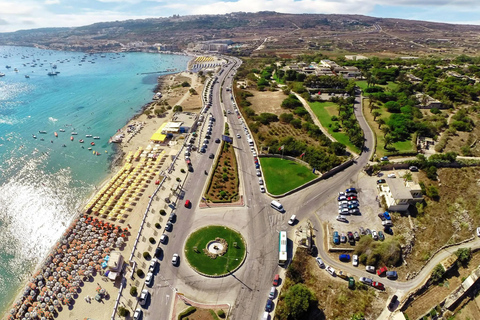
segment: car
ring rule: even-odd
[[[239,140],[241,138],[240,134],[236,134],[236,136]]]
[[[275,286],[271,287],[271,289],[269,293],[269,299],[273,299],[272,300],[275,298],[276,290]]]
[[[389,279],[397,279],[398,275],[396,271],[387,271],[386,273],[386,277]]]
[[[293,225],[295,223],[296,219],[296,215],[292,215],[289,220],[288,223],[289,225]]]
[[[374,230],[372,230],[372,237],[374,240],[378,240],[378,235],[376,231]]]
[[[387,270],[388,272],[387,267],[384,266],[382,267],[381,268],[377,270],[377,275],[380,276],[384,275],[385,272],[386,274]]]
[[[409,169],[411,172],[417,172],[418,171],[418,167],[414,166],[410,166]]]
[[[260,191],[261,193],[265,193],[266,191],[265,187],[261,185],[260,187]]]
[[[269,299],[268,299],[265,307],[265,311],[267,312],[271,312],[273,309],[273,301]]]
[[[371,236],[372,234],[371,230],[368,228],[365,230],[366,235],[367,235]]]
[[[348,205],[348,209],[353,209],[358,208],[359,204],[358,206],[358,203],[353,203]]]
[[[339,256],[339,260],[343,262],[347,262],[350,261],[350,255],[346,254],[340,254]]]
[[[342,208],[341,210],[341,214],[344,215],[349,215],[350,213],[350,209],[346,208]]]
[[[142,306],[144,306],[147,302],[149,295],[149,291],[147,289],[143,289],[141,292],[141,293],[139,297],[139,304]]]
[[[276,286],[278,286],[279,282],[280,279],[279,274],[276,274],[274,277],[273,281],[273,285]]]
[[[350,289],[354,289],[355,287],[355,281],[353,277],[349,277],[348,280],[348,288]]]
[[[389,227],[393,226],[393,222],[390,220],[384,220],[386,221],[382,221],[382,226],[389,226]]]
[[[356,194],[357,192],[358,191],[354,188],[350,188],[346,189],[346,191],[347,195],[348,193],[352,193]]]
[[[385,239],[385,237],[382,231],[378,231],[378,237],[380,241],[384,241]]]
[[[347,233],[348,241],[350,242],[354,242],[355,240],[352,232],[348,231]]]
[[[347,197],[344,195],[342,195],[338,197],[337,200],[339,201],[343,201],[347,200]]]
[[[342,209],[347,208],[348,210],[348,204],[347,203],[343,204],[345,203],[339,203],[339,210],[344,210]]]
[[[373,266],[367,265],[365,269],[366,269],[366,271],[371,273],[375,273],[375,267]]]
[[[395,307],[398,297],[397,295],[393,295],[388,305],[388,309],[391,311],[394,311]]]
[[[356,215],[360,214],[360,210],[357,208],[352,208],[354,209],[349,209],[349,214]]]
[[[149,264],[149,269],[148,271],[152,273],[154,273],[156,271],[157,263],[157,259],[153,258],[155,259],[152,259],[150,265]]]
[[[391,217],[388,211],[385,211],[383,214],[384,218],[387,220],[391,220]]]
[[[173,223],[176,219],[176,215],[173,211],[169,216],[168,221]]]
[[[393,173],[389,174],[386,176],[389,178],[396,178],[396,175]]]
[[[333,236],[333,240],[334,244],[338,245],[339,243],[340,245],[340,239],[339,235],[337,231],[334,231]],[[337,218],[338,220],[338,217]]]
[[[343,192],[339,192],[339,198],[341,196],[345,196],[345,193]]]
[[[167,224],[165,226],[165,230],[169,232],[173,229],[173,224],[171,222],[167,222]]]
[[[263,185],[264,183],[263,179],[261,178],[259,178],[258,181],[260,185]]]
[[[214,157],[215,157],[213,153],[212,152],[209,156],[210,159],[214,159]]]
[[[252,151],[253,156],[256,157],[257,157],[257,153],[254,151]]]
[[[261,171],[258,169],[256,169],[256,174],[257,176],[261,176]]]
[[[330,266],[326,266],[326,268],[325,268],[328,273],[333,276],[335,275],[335,270]]]
[[[321,259],[320,257],[316,257],[316,259],[315,259],[317,263],[320,268],[324,268],[325,266],[325,265]]]
[[[205,153],[206,152],[206,148],[201,148],[200,151],[201,153]]]
[[[340,239],[340,240],[342,243],[346,243],[346,237],[344,233],[342,233]]]
[[[366,233],[363,227],[361,227],[360,226],[359,231],[361,235],[365,235]]]
[[[347,199],[348,201],[352,201],[357,200],[357,196],[351,196],[347,197]]]
[[[136,309],[134,312],[133,316],[133,320],[140,320],[142,318],[143,312],[141,309]]]
[[[255,163],[255,168],[257,169],[261,168],[260,167],[259,163]]]
[[[378,216],[382,221],[385,221],[387,219],[385,218],[383,213],[379,213]]]
[[[163,252],[163,249],[161,247],[157,247],[155,250],[155,252],[154,256],[158,258],[160,258]]]
[[[384,179],[379,179],[378,181],[377,179],[377,184],[385,184],[386,182],[386,180]]]
[[[218,137],[216,140],[215,138],[215,143],[220,143],[220,139]]]
[[[353,255],[352,260],[352,265],[356,267],[357,267],[359,262],[358,259],[358,255]]]
[[[359,241],[360,240],[360,236],[358,232],[356,230],[354,233],[354,237],[355,241]]]
[[[145,285],[149,287],[152,285],[153,279],[153,274],[154,273],[150,272],[148,273],[147,274],[145,280]]]
[[[190,200],[187,199],[185,202],[185,205],[183,205],[187,208],[190,208],[191,207],[191,203]]]
[[[371,285],[373,281],[372,279],[364,277],[360,277],[359,280],[361,282],[368,285]]]
[[[480,237],[480,227],[477,227],[476,232],[478,237]]]
[[[175,255],[174,253],[172,259],[172,263],[174,266],[178,265],[179,261],[179,255],[175,253]]]
[[[342,215],[338,215],[336,218],[337,221],[344,222],[348,222],[346,218]]]
[[[162,234],[160,238],[160,242],[163,244],[167,243],[168,241],[168,236],[166,234]]]
[[[385,291],[385,288],[383,284],[379,282],[374,282],[373,281],[372,286],[375,288],[383,291],[384,289]]]
[[[359,205],[359,202],[356,200],[351,200],[347,201],[348,206],[349,205],[353,205],[354,204]]]
[[[380,160],[383,161],[388,161],[388,157],[387,156],[383,156],[383,158],[382,156]]]
[[[385,226],[384,228],[384,232],[387,234],[393,235],[393,230],[389,227],[391,226]]]

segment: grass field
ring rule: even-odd
[[[398,88],[398,84],[394,82],[388,82],[387,85],[378,85],[378,86],[390,89],[390,90],[394,90],[394,89]],[[368,87],[367,85],[367,81],[365,80],[358,80],[360,81],[356,81],[357,86],[363,90],[364,90]]]
[[[290,160],[278,158],[265,158],[261,157],[260,161],[267,189],[272,194],[279,195],[291,190],[302,185],[307,182],[312,180],[317,177],[309,168],[298,163]]]
[[[332,116],[338,116],[337,105],[332,102],[309,102],[310,107],[315,114],[319,120],[321,124],[329,133],[333,138],[339,142],[344,144],[351,150],[357,153],[360,153],[360,150],[350,142],[349,137],[345,133],[341,132],[335,132],[331,129],[331,125],[335,122],[331,120]]]
[[[188,261],[192,267],[205,274],[212,275],[219,275],[228,273],[238,267],[242,262],[244,258],[246,249],[245,244],[240,234],[230,229],[223,226],[210,226],[201,229],[191,234],[186,243],[185,248],[185,254]],[[228,244],[228,251],[222,256],[217,256],[217,258],[213,259],[207,256],[203,251],[209,241],[215,240],[216,237],[225,239]],[[234,242],[237,242],[237,247],[233,247]],[[195,252],[194,248],[196,246],[199,252]]]

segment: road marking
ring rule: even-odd
[[[165,305],[167,305],[170,297],[170,295],[166,295],[166,300]]]

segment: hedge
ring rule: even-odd
[[[182,312],[178,315],[178,320],[181,320],[188,316],[196,311],[196,307],[191,306],[191,307],[188,308]]]

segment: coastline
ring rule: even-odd
[[[84,214],[83,209],[86,204],[97,194],[99,190],[108,183],[121,167],[127,153],[126,150],[127,145],[121,142],[118,146],[114,146],[110,161],[109,170],[108,174],[105,177],[75,210],[76,211],[65,228],[65,231],[72,225],[75,220],[80,218]],[[21,298],[23,291],[31,278],[36,273],[45,265],[47,258],[54,250],[61,238],[61,236],[51,247],[45,255],[30,271],[28,275],[27,274],[23,277],[16,293],[12,295],[13,298],[6,304],[6,308],[2,314],[2,318],[8,315],[8,312],[12,305]],[[168,84],[168,78],[177,77],[185,72],[185,70],[170,74],[158,76],[158,84],[152,89],[152,97],[156,92],[165,91]],[[144,115],[145,110],[157,104],[156,101],[152,101],[143,105],[138,112],[127,120],[125,125],[119,130],[123,130],[130,125],[141,120]],[[131,141],[130,145],[138,146],[138,141]],[[192,57],[187,64],[187,69],[191,62],[196,57]],[[167,119],[169,113],[174,111],[169,110],[166,117]],[[168,98],[168,94],[165,92],[165,98]],[[144,144],[148,141],[141,141]],[[151,122],[155,123],[155,119]]]

